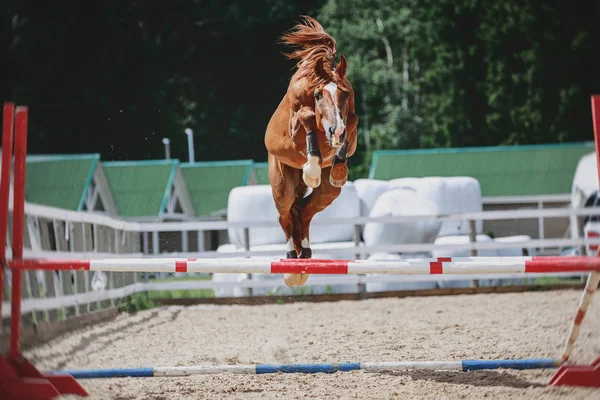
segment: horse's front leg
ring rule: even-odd
[[[349,142],[345,141],[338,149],[333,159],[330,173],[329,177],[329,181],[333,187],[342,187],[346,183],[348,176],[347,158],[348,154]]]
[[[329,177],[329,181],[333,187],[342,187],[346,182],[348,178],[348,172],[347,161],[348,157],[352,156],[356,150],[357,144],[357,138],[358,116],[352,112],[349,112],[347,120],[347,136],[345,141],[337,151],[332,163],[332,168]]]
[[[299,142],[301,135],[297,135],[302,128],[306,133],[306,154],[307,160],[303,167],[303,180],[306,185],[312,188],[320,187],[321,181],[321,169],[320,165],[322,161],[322,157],[320,151],[316,134],[317,131],[316,116],[313,110],[309,106],[304,106],[295,114],[292,129],[291,135],[297,147],[303,147]]]

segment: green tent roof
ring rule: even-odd
[[[256,184],[269,184],[268,163],[269,162],[261,162],[259,163],[254,163],[253,167],[255,174],[256,180]]]
[[[234,187],[246,185],[253,165],[253,160],[239,160],[237,161],[197,162],[192,164],[186,163],[180,165],[183,176],[189,191],[196,214],[200,216],[205,216],[227,208],[227,205],[229,193]]]
[[[166,207],[174,182],[179,160],[151,160],[149,161],[128,161],[106,162],[102,163],[119,215],[123,217],[140,217],[161,216],[165,213]]]
[[[82,210],[85,203],[85,199],[98,162],[100,158],[100,154],[82,154],[80,155],[31,155],[27,157],[26,174],[26,192],[25,197],[27,202],[56,207],[69,210]]]
[[[565,194],[570,193],[572,181],[577,164],[582,156],[594,150],[593,142],[544,145],[507,146],[471,148],[460,148],[421,150],[378,151],[374,152],[369,178],[385,180],[408,177],[445,176],[467,176],[476,178],[480,183],[483,196],[515,196]]]

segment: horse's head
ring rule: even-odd
[[[347,136],[346,126],[348,115],[353,97],[352,87],[346,78],[347,64],[345,57],[341,55],[339,63],[333,71],[329,71],[324,68],[324,62],[321,58],[315,65],[315,72],[317,76],[322,77],[322,83],[317,86],[314,92],[315,104],[315,111],[318,129],[324,131],[330,145],[335,148],[342,146]]]

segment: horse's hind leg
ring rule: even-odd
[[[287,249],[286,258],[297,258],[297,254],[294,245],[293,238],[294,226],[297,224],[291,209],[295,199],[295,190],[299,179],[299,175],[298,171],[276,160],[273,156],[269,156],[269,178],[275,205],[279,215],[278,221],[284,233],[286,242]]]
[[[300,216],[300,231],[301,245],[300,258],[312,258],[312,251],[310,247],[310,225],[315,215],[326,208],[338,197],[341,192],[341,188],[332,185],[326,177],[331,174],[331,166],[322,170],[322,184],[317,188],[307,197],[303,200],[303,204]],[[308,280],[308,274],[303,274],[301,280],[296,284],[299,286],[303,285]]]
[[[294,169],[286,165],[279,162],[270,155],[269,162],[269,175],[272,192],[276,207],[279,215],[278,220],[285,235],[287,249],[286,258],[297,258],[297,253],[296,249],[300,249],[299,233],[300,211],[297,206],[298,193],[303,188],[305,191],[307,187],[302,184],[300,171]],[[284,281],[288,287],[292,287],[298,285],[302,280],[302,274],[284,274]]]

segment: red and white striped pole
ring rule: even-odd
[[[542,257],[472,257],[390,260],[339,260],[317,259],[272,259],[224,258],[142,258],[75,260],[60,260],[56,259],[42,260],[37,259],[13,260],[9,264],[13,270],[74,270],[116,272],[226,273],[304,274],[392,274],[415,275],[460,274],[538,273],[567,272],[581,272],[600,271],[600,258],[579,256],[565,257],[546,256]]]
[[[572,353],[576,339],[577,340],[583,320],[589,307],[594,294],[600,282],[600,272],[595,271],[589,274],[585,289],[583,293],[571,327],[567,341],[565,345],[561,359],[563,363],[567,362]],[[598,178],[600,185],[600,95],[595,95],[591,97],[592,116],[596,155],[599,175]],[[595,256],[600,258],[600,248]]]
[[[26,157],[27,149],[28,108],[25,106],[18,106],[15,112],[15,138],[14,151],[15,159],[14,164],[13,215],[13,229],[12,246],[13,260],[16,261],[22,260],[23,256],[24,226],[25,180]],[[10,349],[9,353],[11,357],[17,357],[20,353],[20,334],[21,312],[22,282],[22,271],[18,270],[12,270],[12,279],[11,316]]]
[[[3,112],[2,137],[2,168],[0,182],[0,276],[0,314],[1,316],[4,284],[4,276],[7,265],[6,254],[6,246],[8,226],[8,213],[11,175],[12,157],[13,142],[14,122],[14,111],[15,107],[14,103],[4,103]]]

